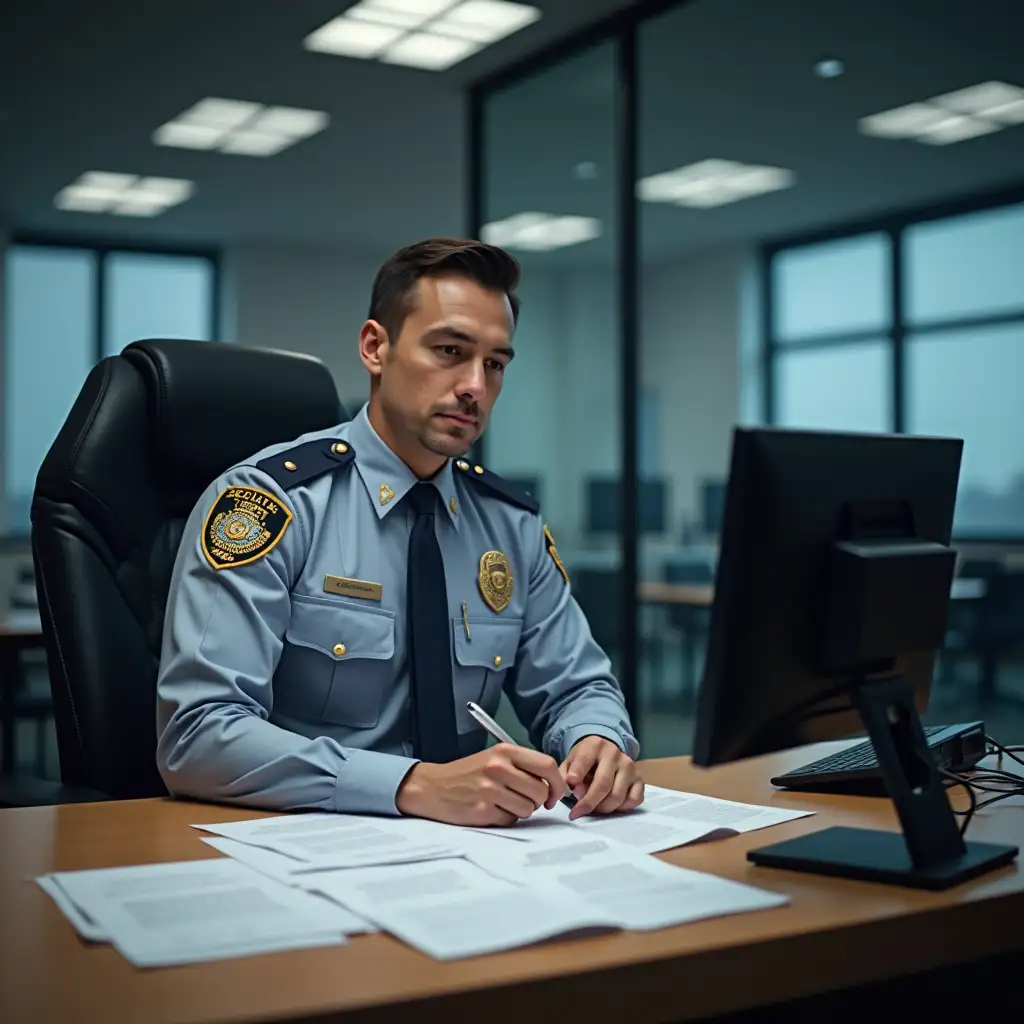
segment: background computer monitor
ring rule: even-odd
[[[700,483],[700,529],[705,536],[716,536],[720,533],[724,510],[726,490],[726,481],[717,479],[706,479]]]
[[[737,428],[734,437],[704,676],[699,695],[693,761],[708,766],[868,729],[885,783],[904,827],[904,834],[833,828],[750,853],[757,864],[941,889],[1009,861],[1016,848],[963,843],[916,713],[926,707],[936,652],[943,644],[955,558],[950,542],[963,442],[950,439]]]
[[[590,534],[615,533],[620,530],[621,514],[621,482],[616,478],[589,478],[586,482],[586,530]],[[665,533],[667,525],[668,483],[663,477],[643,477],[638,482],[639,494],[638,507],[639,529],[641,533],[649,534]]]

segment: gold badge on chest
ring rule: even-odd
[[[514,579],[508,559],[501,551],[492,550],[484,553],[479,560],[478,585],[483,599],[494,612],[499,613],[507,607],[512,597],[514,586]]]

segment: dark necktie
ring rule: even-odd
[[[408,638],[415,753],[417,757],[426,762],[444,763],[457,759],[460,755],[455,713],[452,674],[451,632],[443,561],[435,530],[435,511],[438,499],[436,488],[430,484],[418,483],[408,493],[408,500],[416,515],[409,542],[407,589],[408,609]]]

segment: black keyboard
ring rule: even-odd
[[[793,789],[831,790],[837,792],[860,792],[870,794],[883,792],[877,757],[870,739],[771,779],[773,785]],[[948,771],[960,772],[972,769],[985,754],[984,726],[980,721],[965,724],[925,726],[923,730],[936,763]]]

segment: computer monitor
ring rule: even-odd
[[[700,529],[705,536],[716,536],[720,533],[724,510],[726,487],[725,481],[706,479],[701,482],[700,489]]]
[[[963,442],[953,439],[736,428],[734,434],[704,678],[699,692],[693,761],[708,766],[852,733],[865,726],[874,746],[885,785],[900,818],[904,833],[832,827],[748,853],[755,864],[934,889],[946,888],[1013,861],[1017,847],[963,841],[917,715],[926,708],[936,651],[943,646],[955,558],[950,542]]]
[[[586,527],[588,533],[616,533],[620,530],[621,514],[621,485],[619,479],[607,478],[589,478],[586,482]],[[642,534],[665,533],[667,522],[668,484],[663,477],[643,477],[638,482],[639,493],[638,508],[639,529]]]

